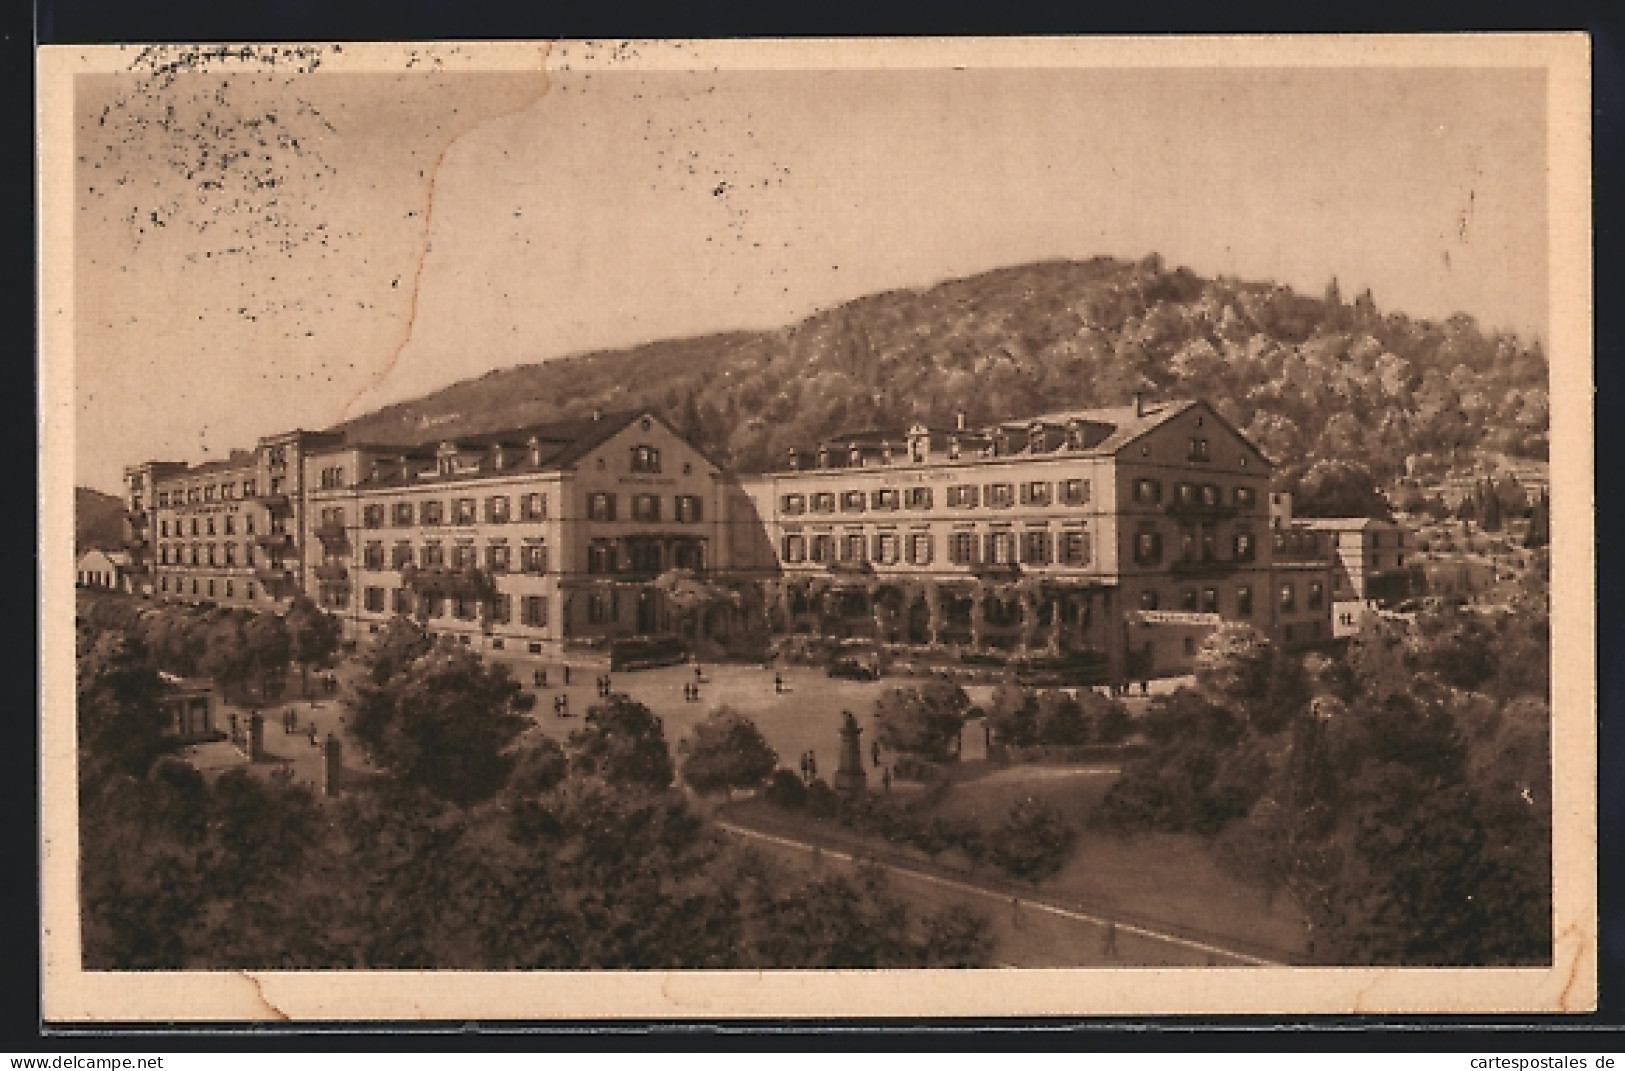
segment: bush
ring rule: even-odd
[[[840,817],[843,807],[843,799],[823,779],[814,779],[806,788],[804,808],[809,815],[820,820]]]
[[[799,776],[789,769],[781,768],[774,772],[764,793],[764,798],[772,805],[788,810],[802,810],[807,802],[807,788]]]
[[[1044,802],[1029,798],[1013,805],[1005,821],[995,833],[991,858],[995,865],[1011,876],[1036,881],[1058,872],[1076,836],[1057,810]]]

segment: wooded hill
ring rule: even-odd
[[[89,488],[75,487],[75,550],[76,555],[90,549],[117,549],[125,546],[125,516],[124,503],[118,498]]]
[[[336,426],[361,442],[416,442],[557,419],[599,408],[652,406],[720,462],[741,472],[776,467],[789,448],[860,428],[951,423],[960,409],[975,423],[1077,407],[1124,404],[1137,389],[1151,398],[1205,396],[1270,455],[1298,471],[1317,459],[1361,459],[1386,479],[1413,453],[1445,460],[1483,448],[1523,457],[1545,457],[1548,425],[1547,361],[1538,342],[1481,330],[1470,315],[1429,322],[1378,310],[1368,291],[1346,302],[1333,279],[1321,296],[1304,296],[1275,283],[1201,277],[1185,268],[1167,269],[1156,254],[1141,260],[1046,261],[1004,268],[918,290],[897,290],[859,298],[781,329],[670,340],[498,370]]]

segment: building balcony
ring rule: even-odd
[[[293,537],[290,533],[282,532],[266,532],[255,537],[255,544],[268,551],[274,552],[293,549],[295,544]]]
[[[324,563],[315,566],[313,572],[317,579],[326,584],[336,584],[348,581],[349,573],[347,566],[341,563]]]
[[[874,564],[867,560],[860,561],[832,561],[827,564],[828,572],[835,575],[856,576],[873,576],[875,573]]]
[[[1017,562],[1006,563],[979,563],[971,565],[969,570],[971,575],[981,580],[988,580],[1005,581],[1018,579],[1022,574],[1022,568]]]
[[[1220,578],[1228,576],[1235,572],[1238,567],[1247,563],[1229,559],[1179,559],[1170,563],[1170,572],[1174,577],[1191,578]]]
[[[1218,520],[1231,519],[1237,516],[1239,511],[1237,507],[1220,503],[1185,502],[1183,503],[1175,501],[1168,504],[1165,508],[1166,514],[1177,519],[1202,520]]]
[[[324,522],[313,529],[314,536],[327,546],[337,546],[347,544],[348,540],[347,530],[342,523]]]
[[[277,513],[291,512],[292,504],[290,495],[280,493],[266,493],[255,496],[255,500],[272,512]]]

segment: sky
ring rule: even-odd
[[[1369,287],[1381,308],[1435,319],[1460,312],[1531,339],[1548,331],[1545,81],[1540,69],[1179,69],[452,72],[177,75],[172,80],[85,74],[77,79],[74,261],[77,483],[117,493],[123,465],[149,459],[205,461],[292,427],[316,428],[495,369],[667,337],[780,326],[853,297],[1045,258],[1159,255],[1201,273],[1278,280],[1317,295],[1334,275],[1347,298]]]

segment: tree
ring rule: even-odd
[[[285,623],[281,617],[273,613],[261,612],[253,615],[244,626],[244,638],[249,663],[258,678],[261,698],[266,699],[268,678],[272,675],[286,670],[290,656],[290,643]]]
[[[1525,546],[1532,549],[1546,546],[1550,540],[1550,503],[1548,493],[1543,489],[1532,507],[1528,529],[1524,541]]]
[[[223,609],[211,615],[202,629],[203,651],[197,667],[220,686],[222,694],[229,697],[232,685],[245,681],[253,668],[253,660],[243,614]]]
[[[778,756],[752,722],[730,707],[722,706],[712,711],[708,719],[695,727],[682,768],[683,779],[698,792],[707,792],[760,786],[777,767]]]
[[[886,747],[932,761],[947,761],[953,757],[969,701],[962,688],[946,677],[936,677],[917,687],[891,689],[876,700],[879,740]]]
[[[1239,713],[1252,727],[1263,733],[1273,733],[1285,726],[1310,698],[1300,662],[1278,650],[1261,632],[1245,624],[1229,623],[1212,632],[1201,644],[1195,660],[1197,687],[1210,702]]]
[[[398,614],[389,620],[364,657],[364,665],[371,680],[380,686],[407,666],[426,655],[434,648],[434,641],[430,639],[426,630],[410,617]]]
[[[77,728],[82,781],[115,772],[138,777],[144,775],[164,750],[162,735],[167,721],[158,701],[164,687],[142,644],[120,631],[103,633],[77,660]]]
[[[1376,479],[1367,465],[1357,461],[1339,459],[1314,461],[1293,490],[1293,512],[1304,517],[1372,517],[1386,520],[1392,517],[1391,507],[1378,489]]]
[[[489,797],[506,781],[512,762],[506,751],[526,725],[526,720],[512,711],[512,700],[521,690],[504,665],[486,666],[477,655],[458,648],[433,651],[400,670],[384,684],[362,683],[349,701],[353,732],[375,761],[391,769],[402,781],[423,787],[437,797],[463,806]]]
[[[1013,804],[1004,821],[995,834],[992,855],[993,862],[1008,874],[1035,882],[1058,872],[1075,838],[1075,833],[1051,804],[1028,797]]]
[[[657,790],[668,788],[674,780],[674,769],[661,722],[647,707],[623,695],[612,695],[603,703],[589,708],[583,729],[572,733],[569,740],[573,770],[596,776],[614,785]]]
[[[305,693],[309,693],[309,673],[312,666],[323,667],[329,665],[337,652],[341,634],[341,625],[338,618],[321,610],[308,597],[300,596],[295,598],[285,617],[285,627],[289,638],[291,659],[300,662]]]

